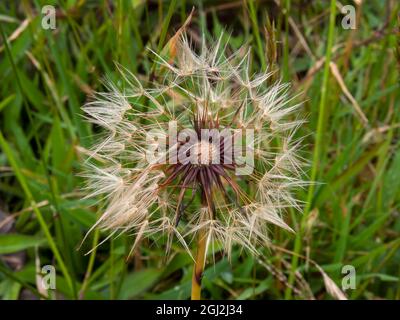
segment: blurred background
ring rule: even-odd
[[[108,235],[98,231],[92,232],[80,248],[83,238],[100,213],[94,200],[84,200],[83,180],[76,175],[82,170],[81,150],[91,145],[94,130],[82,117],[81,107],[93,92],[104,89],[100,80],[106,75],[117,81],[118,77],[114,62],[119,62],[143,80],[151,78],[153,62],[149,48],[160,52],[194,9],[186,31],[196,41],[216,39],[224,29],[233,50],[247,45],[252,48],[252,71],[275,70],[277,76],[292,84],[292,91],[303,104],[302,111],[308,120],[298,134],[306,136],[302,157],[309,159],[308,177],[318,183],[296,195],[305,203],[304,213],[288,212],[286,222],[296,230],[296,235],[271,227],[272,247],[264,249],[262,258],[257,259],[236,248],[230,262],[221,254],[217,254],[215,264],[209,263],[203,279],[203,297],[210,299],[400,299],[400,142],[399,61],[400,57],[399,16],[400,1],[394,0],[355,0],[173,1],[120,0],[116,1],[72,0],[20,1],[2,0],[0,7],[0,298],[8,299],[189,299],[193,260],[177,245],[169,258],[164,258],[164,248],[150,238],[131,258],[127,257],[135,238],[127,234],[106,242],[90,253],[85,254]]]

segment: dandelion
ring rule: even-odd
[[[223,41],[224,34],[211,46],[202,43],[198,52],[185,33],[178,36],[174,53],[169,55],[154,53],[157,66],[154,78],[151,83],[143,83],[124,67],[119,66],[120,82],[106,81],[108,92],[96,94],[93,100],[83,107],[89,121],[102,128],[98,142],[89,152],[86,172],[88,196],[102,199],[105,204],[104,211],[94,226],[110,232],[109,237],[126,232],[135,234],[134,249],[143,237],[165,236],[167,254],[174,238],[192,255],[192,240],[196,241],[192,287],[192,299],[200,299],[201,279],[208,252],[223,250],[229,258],[234,243],[254,254],[258,254],[258,248],[269,244],[268,227],[271,223],[292,232],[282,217],[288,208],[300,209],[300,204],[291,191],[306,184],[301,180],[303,160],[297,153],[301,143],[293,137],[301,122],[296,116],[299,105],[293,104],[288,85],[278,82],[271,85],[271,73],[250,74],[250,51],[240,50],[229,55],[228,41]]]

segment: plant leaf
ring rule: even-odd
[[[45,239],[32,236],[17,234],[8,234],[4,235],[0,235],[0,254],[7,254],[17,252],[43,244],[45,241]]]

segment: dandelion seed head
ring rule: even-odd
[[[134,247],[145,237],[157,239],[165,237],[165,248],[169,253],[174,237],[190,254],[190,243],[201,232],[206,233],[208,250],[216,251],[223,250],[229,257],[235,243],[255,255],[260,247],[269,244],[269,228],[274,225],[292,232],[284,217],[289,207],[301,210],[302,203],[295,198],[294,191],[307,185],[303,178],[304,161],[299,154],[302,140],[296,140],[295,133],[303,122],[298,116],[300,107],[289,94],[289,84],[279,82],[271,83],[272,72],[250,73],[251,51],[242,49],[232,53],[224,33],[212,45],[202,41],[198,43],[183,33],[175,44],[175,51],[169,54],[153,52],[157,66],[151,82],[142,81],[121,65],[116,65],[120,78],[117,85],[109,80],[105,81],[106,92],[97,93],[83,108],[87,119],[97,127],[96,142],[86,154],[84,178],[87,182],[86,189],[88,196],[96,198],[103,213],[94,226],[109,231],[112,235],[128,232],[136,237]],[[202,136],[203,129],[237,133],[249,129],[254,130],[254,140],[227,148],[229,140],[214,141]],[[233,152],[254,154],[252,163],[244,162],[252,169],[248,175],[238,175],[237,171],[244,165],[239,159],[226,157]],[[169,133],[171,123],[176,123],[176,137],[191,128],[198,140],[192,143],[180,140],[173,141]],[[187,162],[170,162],[173,151],[187,157]],[[153,140],[148,139],[151,131]],[[148,149],[152,151],[150,160]]]

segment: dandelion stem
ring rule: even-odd
[[[207,246],[207,233],[205,227],[203,227],[199,230],[198,235],[197,252],[194,266],[193,268],[192,283],[191,300],[201,300],[201,285],[203,273],[205,265],[206,254]],[[202,189],[201,196],[201,202],[203,207],[208,207],[211,211],[209,202],[207,199],[206,193],[204,189]],[[200,224],[207,219],[206,215],[203,215],[200,220]]]
[[[191,300],[201,300],[201,282],[205,264],[206,244],[206,233],[204,228],[200,229],[198,236],[197,251],[196,259],[193,270],[192,283]]]

